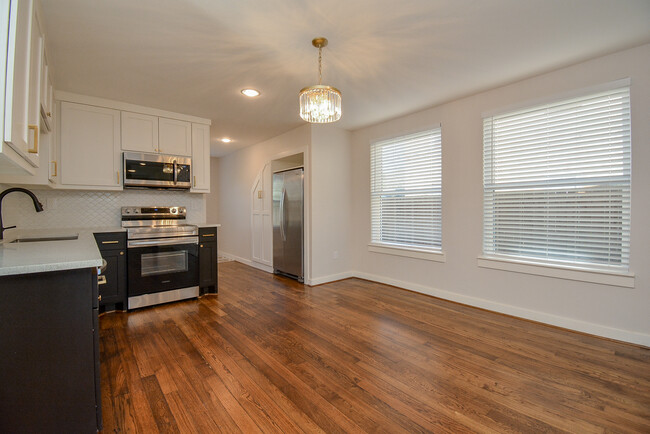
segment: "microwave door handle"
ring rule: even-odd
[[[177,162],[175,159],[173,162],[173,182],[176,186],[178,179],[177,166]]]

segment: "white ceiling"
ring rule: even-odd
[[[41,0],[46,30],[48,51],[57,89],[158,108],[212,119],[212,155],[218,156],[267,139],[303,124],[298,114],[298,90],[317,82],[317,50],[311,46],[311,38],[324,35],[330,42],[323,55],[323,83],[338,87],[343,93],[343,115],[339,127],[354,129],[613,51],[650,42],[650,0],[196,0]],[[257,99],[244,98],[239,90],[251,86],[263,92]],[[233,143],[223,145],[217,138],[232,137]]]

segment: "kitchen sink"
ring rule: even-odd
[[[17,238],[9,243],[17,243],[36,242],[53,241],[70,240],[74,240],[78,239],[78,233],[73,235],[63,236],[41,237],[29,237]]]

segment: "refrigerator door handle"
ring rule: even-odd
[[[285,240],[286,242],[286,235],[284,227],[285,227],[285,214],[284,205],[286,193],[286,189],[283,188],[280,203],[280,232],[284,242]]]

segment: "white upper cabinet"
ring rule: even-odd
[[[121,148],[128,151],[147,152],[147,153],[158,152],[158,140],[159,136],[158,117],[150,115],[121,111]]]
[[[61,102],[59,115],[60,123],[59,145],[60,149],[60,184],[69,188],[84,188],[100,187],[105,190],[121,190],[120,115],[120,111],[106,108],[66,102]]]
[[[58,118],[58,111],[60,111],[60,104],[58,107],[52,99],[51,111],[51,134],[48,135],[49,143],[49,150],[48,167],[47,171],[48,175],[48,181],[53,184],[57,183],[59,179],[59,160],[60,154],[58,150],[58,146],[59,134],[57,134],[58,130],[58,123],[54,120]]]
[[[6,50],[3,61],[5,67],[1,71],[6,71],[4,91],[4,114],[2,161],[12,160],[17,167],[23,167],[23,173],[33,173],[29,166],[36,166],[34,157],[30,156],[30,135],[38,137],[38,126],[34,124],[30,130],[29,110],[30,90],[30,74],[32,54],[32,29],[34,10],[32,0],[13,0],[9,2],[3,1],[1,13],[3,28],[6,21],[8,30],[6,42],[3,31],[2,42]],[[9,145],[12,149],[5,149],[5,144]],[[16,158],[21,157],[23,162]],[[3,169],[7,164],[2,164]]]
[[[53,87],[50,75],[50,70],[48,61],[44,50],[43,50],[41,62],[42,66],[41,68],[40,99],[40,112],[43,123],[48,132],[53,129]]]
[[[192,157],[192,192],[207,193],[210,189],[210,120],[121,102],[57,91],[53,114],[56,121],[52,126],[56,131],[56,140],[48,141],[50,154],[59,158],[50,158],[49,176],[48,181],[54,188],[71,189],[122,190],[122,152],[158,153]]]
[[[192,123],[192,187],[191,192],[206,193],[210,192],[210,125]]]
[[[123,151],[133,151],[151,153],[160,153],[173,155],[192,156],[192,131],[191,122],[126,111],[122,111],[121,118],[122,118],[121,147]]]
[[[48,175],[51,161],[56,159],[50,149],[56,140],[48,135],[54,126],[52,109],[53,89],[46,62],[45,49],[45,39],[38,2],[30,0],[1,1],[0,12],[0,26],[7,32],[0,32],[0,46],[7,50],[0,52],[0,71],[5,71],[6,75],[0,73],[0,128],[3,138],[0,142],[0,182],[15,184],[49,185]],[[49,117],[44,119],[44,104],[48,107]]]
[[[44,38],[38,18],[34,9],[32,22],[30,42],[31,46],[30,51],[29,95],[28,102],[28,152],[27,156],[30,163],[35,167],[39,167],[40,162],[39,149],[39,145],[41,118],[41,89],[42,61],[44,53]]]
[[[188,156],[192,156],[192,127],[190,122],[160,117],[159,120],[159,143],[158,152],[166,154]]]

